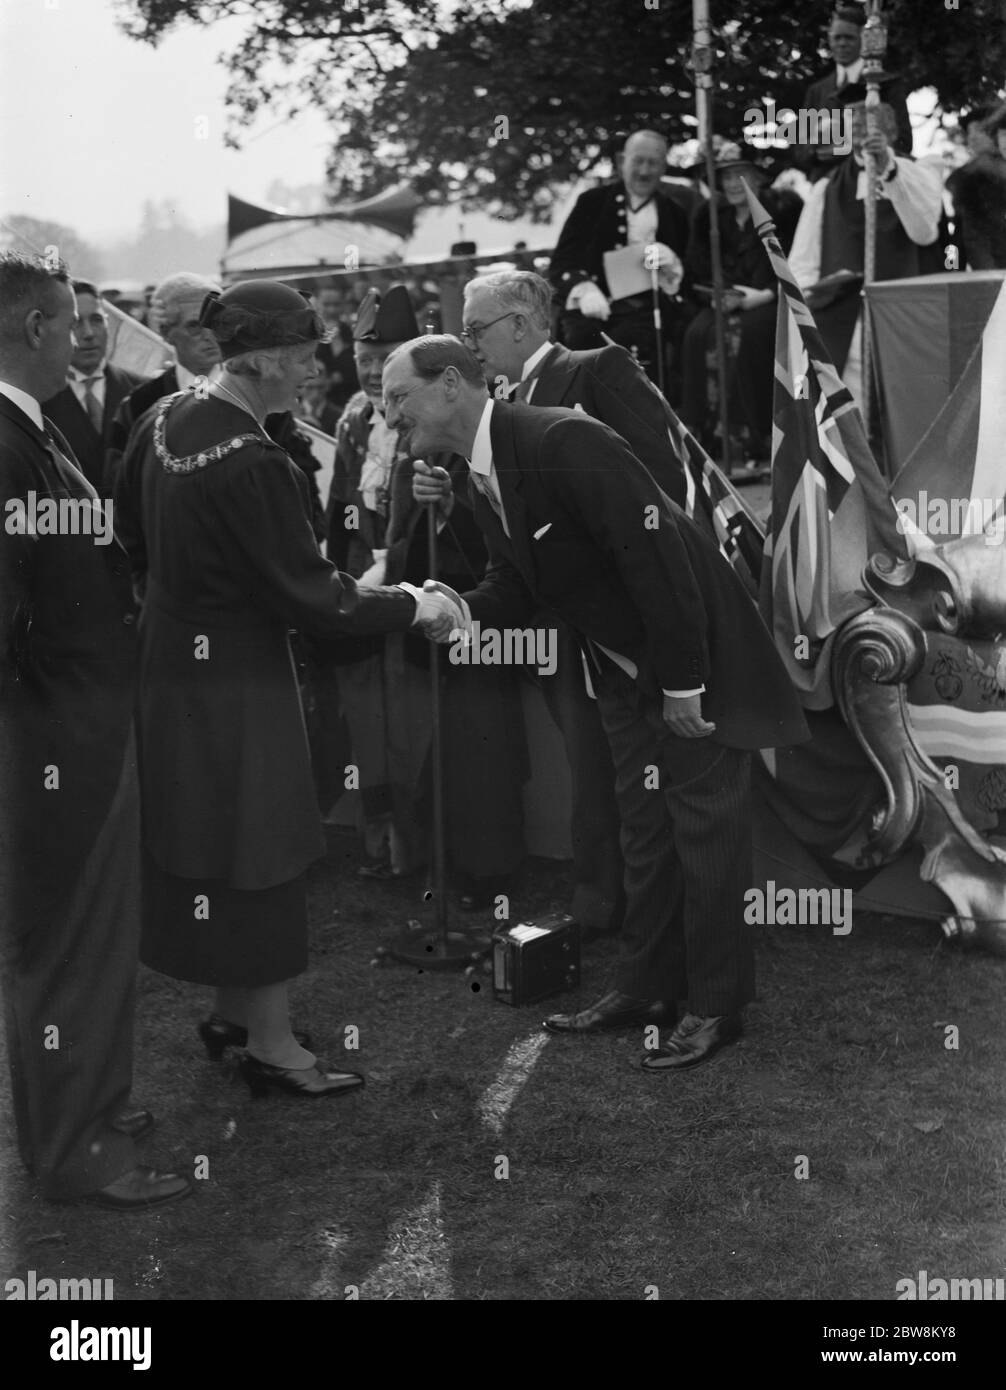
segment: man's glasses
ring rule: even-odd
[[[483,334],[491,327],[507,318],[512,317],[519,311],[512,311],[506,314],[502,315],[486,324],[480,325],[473,324],[463,328],[460,333],[461,340],[467,344],[476,345]]]

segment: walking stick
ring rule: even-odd
[[[693,0],[693,67],[695,74],[699,146],[704,148],[707,181],[710,191],[710,252],[714,297],[713,301],[721,442],[721,456],[723,469],[729,478],[731,471],[731,454],[727,392],[726,346],[723,304],[724,291],[719,228],[716,205],[716,186],[715,163],[712,140],[712,51],[708,0]]]
[[[872,333],[866,289],[875,279],[876,251],[877,200],[879,187],[879,173],[875,156],[867,150],[865,160],[867,180],[867,194],[864,210],[864,266],[861,319],[861,341],[863,416],[868,439],[872,438],[875,400]],[[879,87],[887,41],[886,29],[882,21],[880,0],[868,0],[868,16],[862,37],[863,75],[867,90],[865,99],[867,132],[872,136],[878,129]]]
[[[431,890],[434,906],[435,929],[431,934],[419,921],[410,921],[403,934],[393,946],[377,948],[371,964],[378,965],[389,959],[415,967],[422,971],[471,970],[493,950],[489,937],[449,930],[447,913],[442,718],[439,645],[431,640],[428,644],[430,668],[432,809],[432,867]],[[429,580],[438,578],[438,549],[437,503],[427,504],[427,566]],[[428,334],[434,331],[432,323],[425,328]]]
[[[650,270],[651,274],[651,289],[653,318],[657,359],[657,384],[662,395],[665,391],[665,374],[664,351],[658,277],[659,273],[655,258],[651,258]]]

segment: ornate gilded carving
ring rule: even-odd
[[[956,910],[942,925],[947,936],[1006,956],[1006,849],[995,844],[971,822],[955,792],[957,783],[920,747],[907,694],[908,684],[925,669],[939,698],[953,711],[966,688],[977,692],[971,707],[1006,710],[1006,546],[980,534],[925,551],[910,562],[874,555],[864,573],[864,583],[877,605],[846,623],[837,635],[832,656],[834,686],[841,713],[881,777],[885,799],[874,809],[863,866],[888,863],[912,843],[923,846],[922,878],[939,886]],[[993,739],[987,749],[988,770],[976,780],[974,803],[993,824],[1006,800],[1006,741],[1000,747]],[[916,706],[916,719],[928,712]]]

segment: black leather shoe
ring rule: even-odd
[[[696,1066],[711,1058],[716,1052],[740,1038],[742,1030],[740,1017],[736,1015],[702,1017],[687,1013],[671,1034],[665,1046],[645,1055],[641,1061],[642,1068],[650,1072],[679,1071]]]
[[[240,1074],[248,1085],[253,1097],[262,1097],[272,1088],[294,1095],[312,1098],[343,1095],[365,1086],[365,1076],[354,1072],[338,1072],[329,1069],[326,1064],[319,1061],[312,1067],[301,1069],[287,1069],[264,1063],[246,1053],[239,1063]]]
[[[136,1167],[98,1191],[87,1194],[75,1200],[114,1210],[142,1210],[166,1204],[192,1194],[193,1188],[188,1179],[178,1174],[166,1173],[143,1167]]]
[[[155,1118],[150,1111],[142,1109],[119,1112],[109,1123],[111,1128],[137,1141],[142,1138],[151,1131],[155,1123]]]
[[[641,1024],[657,1024],[670,1022],[674,1015],[674,1003],[669,1001],[640,999],[613,989],[591,1007],[576,1014],[559,1014],[550,1016],[543,1021],[543,1027],[550,1032],[583,1034]]]
[[[211,1060],[220,1060],[228,1047],[243,1048],[247,1046],[248,1038],[247,1029],[213,1014],[198,1025],[198,1032]],[[306,1050],[314,1051],[310,1034],[304,1031],[292,1030],[294,1039]]]

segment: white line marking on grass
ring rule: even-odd
[[[542,1051],[550,1039],[545,1033],[537,1033],[511,1046],[496,1078],[484,1092],[478,1101],[478,1109],[484,1123],[497,1135],[501,1134],[510,1108],[529,1077]]]

